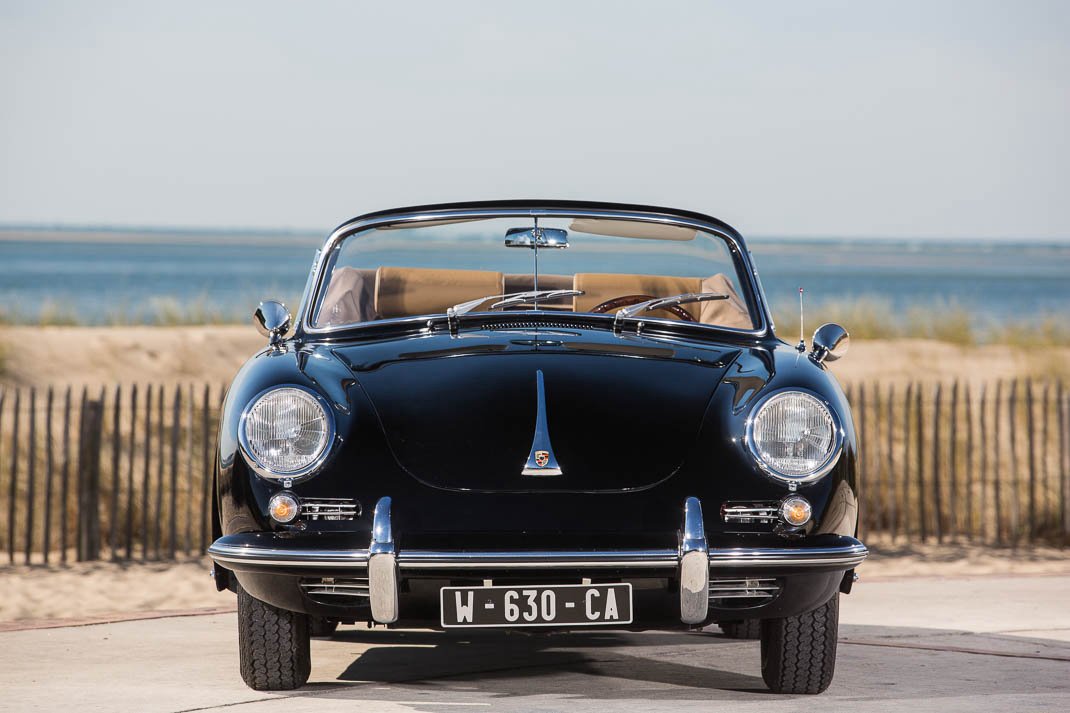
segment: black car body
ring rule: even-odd
[[[835,653],[835,603],[867,551],[856,535],[856,441],[848,401],[823,363],[846,347],[846,333],[831,326],[820,329],[810,355],[778,339],[745,241],[735,230],[710,216],[661,208],[567,201],[513,201],[424,206],[364,215],[340,226],[317,255],[291,337],[285,311],[266,304],[257,313],[273,343],[246,363],[231,385],[223,408],[216,489],[218,538],[210,548],[219,587],[240,590],[243,628],[271,616],[292,623],[288,678],[258,674],[255,663],[279,656],[272,644],[243,629],[242,672],[255,688],[287,688],[305,682],[309,631],[341,621],[444,628],[475,626],[694,628],[719,623],[728,635],[762,638],[764,675],[774,690],[816,693],[829,684],[832,662],[803,662],[783,645],[783,628],[807,621],[826,660]],[[473,251],[535,262],[529,285],[523,272],[485,277],[488,285],[502,284],[500,307],[426,308],[445,293],[475,299],[498,291],[482,289],[485,270],[468,273],[361,263],[362,271],[342,265],[348,240],[370,236],[367,258],[418,259],[391,244],[423,226],[431,230],[422,259],[448,261]],[[604,272],[551,272],[563,259],[554,240],[578,246],[575,265],[611,263],[610,248],[645,238],[635,264],[661,260],[678,275],[623,275],[621,291],[641,284],[643,293],[614,295]],[[681,275],[702,251],[724,256],[724,271],[713,281]],[[310,460],[292,471],[265,465],[287,434],[322,444],[295,446],[285,457]],[[311,415],[317,429],[305,435],[301,421],[280,436],[270,419],[289,407]],[[705,300],[734,308],[736,316],[707,318]],[[673,303],[631,313],[619,306],[659,298]],[[280,388],[292,390],[260,408],[258,400]],[[810,465],[805,473],[778,472],[783,463]],[[783,422],[757,418],[767,402]],[[764,437],[783,457],[770,467]],[[690,234],[722,245],[685,245]],[[782,440],[800,427],[797,446]]]

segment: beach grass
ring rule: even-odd
[[[990,344],[1004,344],[1012,346],[1070,346],[1070,320],[1066,316],[1043,314],[1019,321],[987,319],[952,301],[925,305],[914,305],[904,310],[894,309],[891,301],[869,297],[862,297],[855,300],[827,300],[806,307],[806,341],[810,339],[813,330],[820,324],[834,322],[843,325],[855,339],[926,339],[963,346]],[[774,314],[778,335],[793,342],[798,332],[799,318],[798,309],[777,309]]]
[[[183,298],[167,295],[153,296],[139,305],[131,305],[122,300],[103,313],[79,314],[74,304],[48,300],[35,309],[16,304],[0,306],[0,325],[53,327],[62,326],[154,326],[163,327],[186,326],[212,326],[242,324],[248,324],[257,302],[251,298],[247,305],[239,309],[219,307],[209,295],[202,294],[187,298]],[[283,300],[286,305],[297,304],[299,299]]]

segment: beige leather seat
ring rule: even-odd
[[[429,314],[440,314],[453,305],[480,297],[503,294],[503,276],[502,272],[462,270],[386,267],[380,267],[376,272],[375,295],[375,309],[379,317],[384,319]],[[486,307],[493,302],[487,301]]]
[[[504,293],[509,293],[529,291],[534,290],[534,276],[530,273],[520,273],[518,274],[505,274],[504,279]],[[570,275],[539,274],[538,285],[540,290],[573,289],[574,278]],[[539,305],[540,309],[549,309],[571,311],[573,307],[572,297],[565,297],[548,301],[540,300]]]
[[[652,297],[664,297],[679,294],[699,291],[701,280],[697,278],[631,274],[597,273],[577,273],[574,280],[575,288],[585,293],[574,298],[574,311],[579,312],[588,312],[600,304],[614,298],[630,295],[648,295]],[[681,305],[687,311],[697,320],[699,304]],[[659,310],[655,316],[673,319],[678,319],[670,312]]]
[[[342,267],[334,270],[332,274],[318,314],[316,326],[323,327],[359,323],[376,319],[374,304],[376,270]]]
[[[740,329],[751,329],[752,325],[747,308],[736,292],[727,276],[720,273],[708,278],[602,273],[576,273],[573,286],[586,294],[574,297],[574,311],[579,312],[588,312],[599,304],[614,298],[629,295],[649,295],[653,297],[663,297],[692,292],[721,292],[729,295],[730,299],[680,305],[701,323]],[[672,319],[678,319],[670,311],[659,310],[651,316]]]
[[[487,271],[381,267],[374,271],[345,267],[334,270],[317,319],[317,326],[343,325],[379,319],[442,313],[452,305],[486,296],[533,289],[533,276],[529,274],[509,274]],[[539,289],[582,289],[585,294],[548,303],[540,303],[540,307],[588,312],[602,302],[626,295],[646,295],[661,297],[690,292],[722,292],[729,295],[729,299],[690,304],[680,306],[702,323],[741,329],[753,328],[748,311],[726,274],[717,274],[707,278],[601,273],[578,273],[573,277],[566,275],[539,275]],[[676,320],[671,312],[659,310],[655,316]],[[476,310],[487,309],[493,301],[489,301]]]
[[[719,273],[701,280],[700,291],[705,292],[717,292],[729,295],[729,299],[699,303],[700,311],[700,323],[744,330],[754,329],[754,325],[747,306],[736,291],[732,282],[726,275]]]

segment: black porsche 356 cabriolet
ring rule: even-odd
[[[243,366],[229,390],[222,413],[212,555],[217,586],[238,593],[241,676],[254,689],[288,689],[303,685],[310,675],[310,636],[328,635],[341,623],[434,627],[450,631],[481,627],[699,629],[716,624],[730,637],[761,639],[762,678],[776,692],[817,693],[829,686],[835,664],[839,594],[848,592],[867,550],[856,538],[856,438],[845,394],[823,364],[845,352],[848,333],[834,324],[817,329],[810,352],[777,339],[752,259],[739,232],[717,219],[693,212],[628,205],[561,201],[507,201],[426,206],[366,214],[336,228],[315,258],[292,332],[290,314],[277,302],[262,302],[255,319],[271,343]]]

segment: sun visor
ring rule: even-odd
[[[589,218],[578,218],[573,220],[569,227],[569,231],[589,234],[644,239],[683,241],[694,240],[698,233],[695,229],[673,225],[658,223],[624,220]]]

